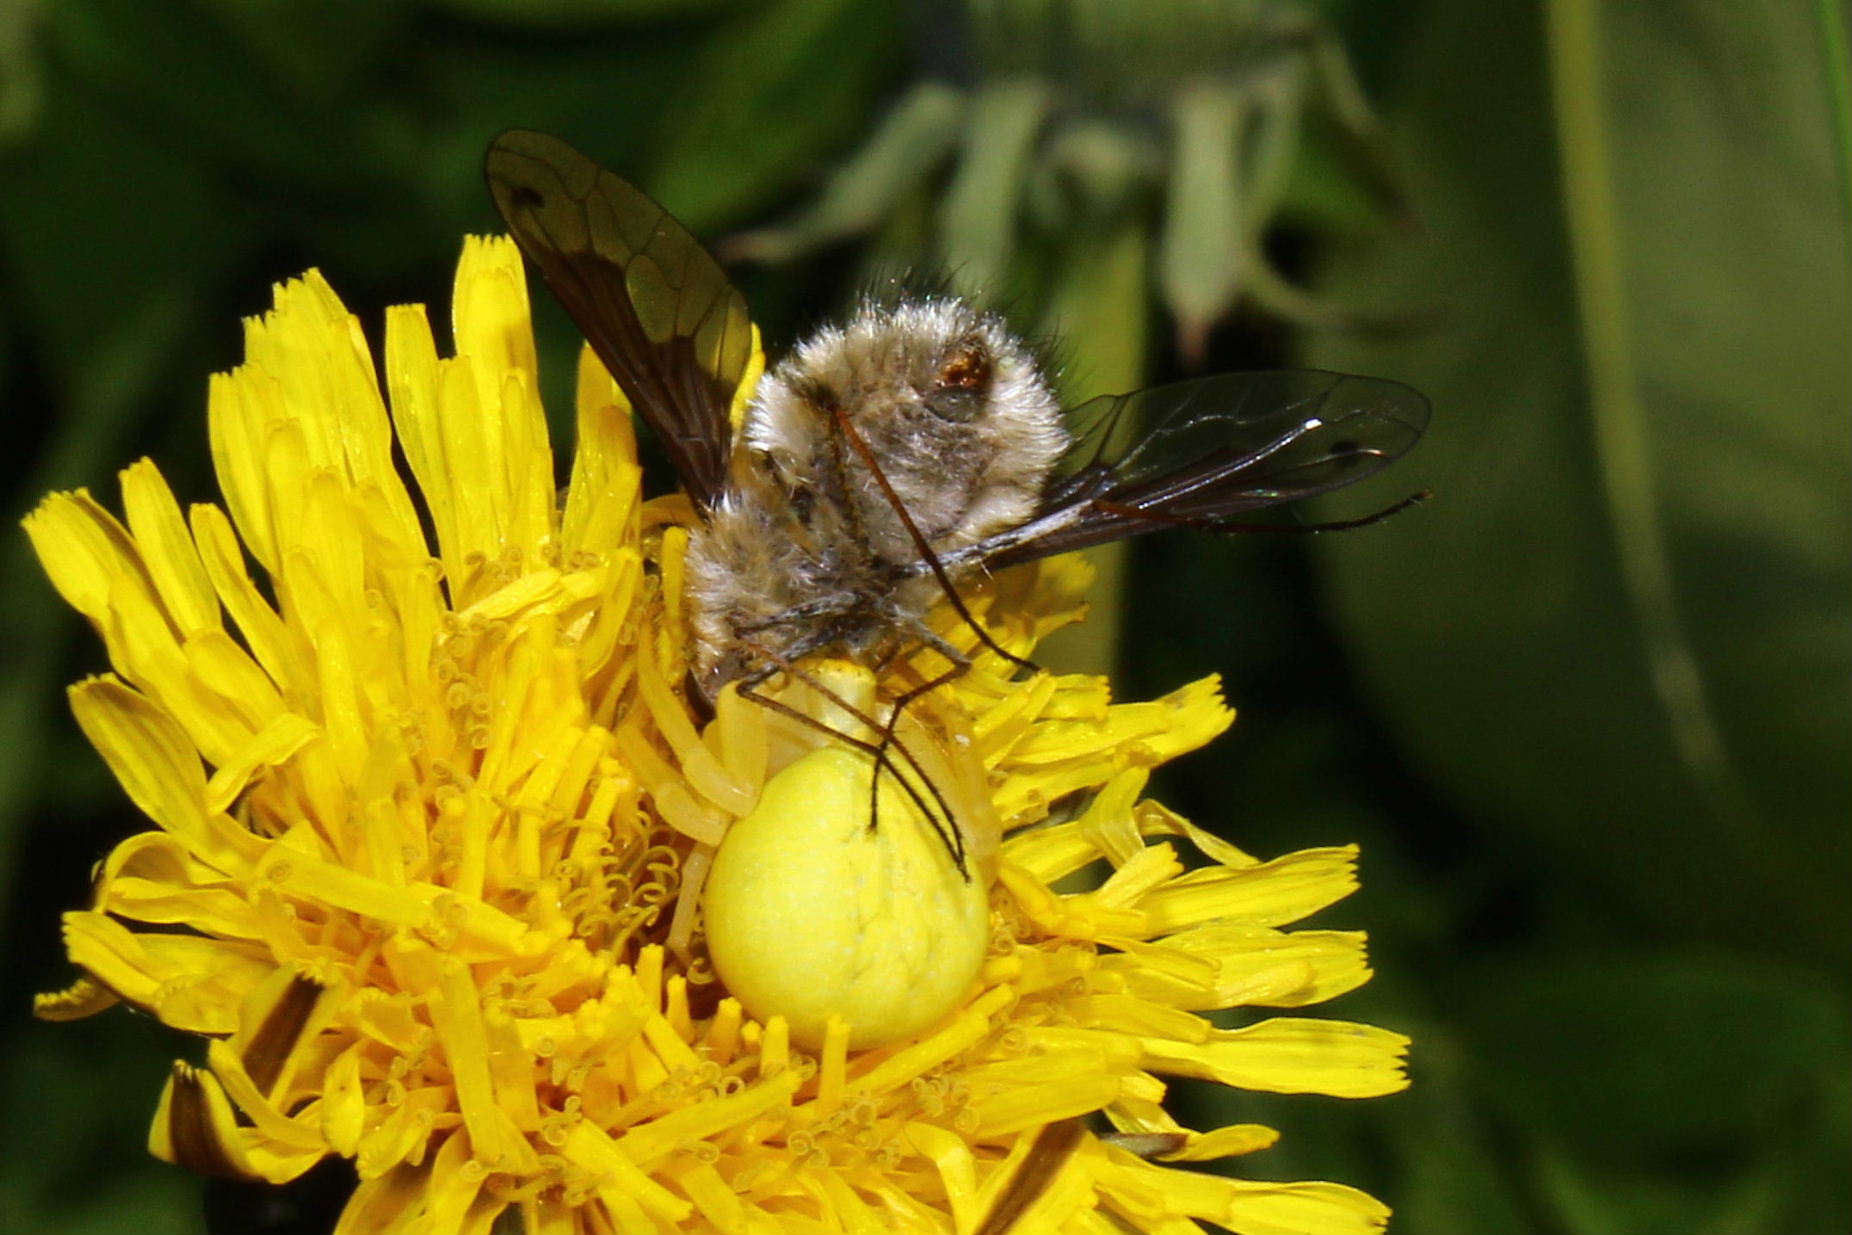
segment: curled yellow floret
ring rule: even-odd
[[[331,1154],[353,1159],[360,1179],[340,1232],[971,1231],[1003,1212],[1023,1231],[1189,1231],[1205,1220],[1248,1235],[1344,1235],[1382,1230],[1388,1210],[1341,1184],[1255,1182],[1173,1166],[1264,1149],[1275,1134],[1253,1125],[1193,1132],[1163,1109],[1166,1075],[1258,1090],[1368,1096],[1402,1088],[1403,1037],[1364,1025],[1285,1014],[1359,986],[1369,975],[1360,933],[1289,928],[1354,889],[1349,847],[1257,860],[1139,796],[1152,766],[1208,742],[1233,719],[1212,679],[1147,703],[1115,703],[1101,678],[1014,674],[947,614],[941,633],[975,655],[974,671],[917,703],[900,737],[968,838],[970,954],[920,1022],[858,1035],[856,1003],[801,1025],[780,994],[735,998],[711,965],[694,891],[717,861],[727,913],[759,894],[717,854],[781,775],[834,744],[828,736],[727,691],[704,722],[683,694],[688,646],[680,606],[686,500],[642,501],[628,407],[595,359],[581,360],[570,483],[558,488],[518,256],[505,240],[467,244],[456,281],[451,348],[440,348],[420,307],[391,310],[379,371],[359,326],[316,272],[278,288],[274,311],[246,324],[246,362],[210,385],[210,437],[223,503],[183,507],[149,461],[123,472],[121,518],[82,491],[50,495],[25,523],[53,584],[101,634],[112,670],[71,688],[78,722],[153,827],[122,842],[100,867],[93,904],[64,921],[78,983],[39,1004],[42,1016],[68,1020],[125,1001],[205,1040],[169,1077],[150,1138],[153,1152],[196,1169],[285,1183]],[[983,622],[1018,653],[1080,612],[1085,568],[1061,559],[1001,574],[970,597]],[[1048,1129],[1093,1120],[1032,1189],[1023,1163]],[[819,717],[832,706],[793,683],[786,705]],[[881,684],[887,696],[930,671],[901,662]]]

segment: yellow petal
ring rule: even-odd
[[[228,874],[247,871],[264,849],[264,842],[205,808],[206,778],[196,749],[173,718],[137,692],[112,677],[90,679],[70,689],[70,701],[79,724],[136,805],[155,822],[173,834],[199,859]]]
[[[692,1212],[692,1206],[666,1189],[643,1171],[641,1162],[627,1151],[639,1134],[634,1132],[617,1142],[590,1123],[580,1122],[574,1126],[563,1148],[576,1164],[594,1173],[600,1179],[596,1189],[609,1204],[614,1197],[622,1197],[671,1222],[680,1222]]]
[[[485,432],[493,489],[504,505],[493,520],[506,544],[537,545],[552,535],[555,485],[545,417],[539,401],[533,337],[529,323],[525,275],[518,250],[510,239],[473,237],[467,240],[457,271],[453,301],[454,334],[458,355],[470,357],[470,370],[477,383],[476,405],[486,413]]]
[[[213,1075],[176,1062],[160,1101],[150,1133],[149,1150],[156,1156],[203,1174],[260,1180],[273,1184],[288,1183],[314,1166],[325,1154],[325,1146],[302,1150],[273,1145],[250,1129],[239,1125],[232,1105]]]
[[[293,635],[255,586],[246,569],[237,537],[224,511],[213,505],[199,504],[191,508],[191,526],[204,568],[227,612],[232,616],[244,641],[271,681],[282,687],[300,686],[305,680],[301,652]]]
[[[149,605],[153,605],[153,589],[128,531],[84,490],[49,494],[22,523],[51,582],[66,602],[96,623],[107,615],[112,594],[122,585],[137,585],[146,590]]]
[[[1384,1205],[1356,1189],[1330,1183],[1276,1183],[1233,1179],[1212,1174],[1173,1170],[1117,1154],[1111,1163],[1101,1163],[1096,1169],[1100,1186],[1113,1203],[1136,1222],[1179,1213],[1217,1223],[1241,1235],[1374,1235],[1384,1229],[1390,1212]]]
[[[228,810],[260,769],[281,765],[321,735],[320,730],[305,718],[291,713],[283,713],[276,716],[232,759],[217,769],[207,783],[204,806],[210,811],[217,812]]]
[[[1278,1017],[1238,1030],[1216,1031],[1207,1043],[1185,1043],[1153,1038],[1142,1039],[1148,1066],[1158,1071],[1201,1078],[1265,1092],[1321,1093],[1342,1097],[1369,1097],[1398,1092],[1409,1084],[1402,1063],[1410,1040],[1403,1035],[1367,1025],[1343,1021]]]
[[[184,636],[219,628],[219,611],[215,596],[174,495],[153,463],[145,458],[121,473],[125,511],[129,530],[166,609]]]
[[[628,535],[634,533],[639,504],[636,446],[629,403],[587,344],[580,354],[577,391],[577,437],[570,484],[561,524],[562,547],[568,552],[607,553],[622,546]]]
[[[444,427],[446,418],[439,398],[437,350],[423,305],[408,305],[391,307],[386,315],[384,361],[391,411],[399,442],[429,510],[446,568],[453,578],[460,578],[464,550],[458,523],[457,497],[448,473]]]
[[[57,1022],[81,1019],[113,1007],[120,1001],[117,995],[90,977],[84,976],[63,991],[34,995],[34,1015],[40,1019]]]
[[[1343,846],[1300,851],[1261,865],[1241,868],[1215,867],[1193,872],[1146,896],[1137,906],[1148,916],[1152,935],[1164,935],[1206,922],[1228,921],[1257,926],[1273,926],[1296,921],[1345,897],[1357,887],[1355,874],[1356,846]]]
[[[440,983],[431,1006],[433,1023],[448,1058],[459,1107],[470,1135],[475,1156],[492,1169],[525,1173],[538,1169],[537,1155],[502,1106],[498,1104],[489,1065],[489,1046],[474,978],[467,966],[452,956],[440,965]]]

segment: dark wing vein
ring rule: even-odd
[[[1051,519],[1052,530],[1027,540],[1016,539],[985,560],[994,568],[1179,525],[1214,530],[1254,510],[1315,496],[1372,476],[1407,451],[1424,431],[1430,413],[1424,397],[1396,382],[1315,371],[1276,371],[1223,375],[1093,400],[1069,413],[1074,442],[1054,471],[1036,519],[1068,513],[1072,519]]]
[[[636,410],[653,429],[691,497],[702,509],[712,505],[725,483],[731,440],[730,408],[752,356],[751,324],[743,297],[693,236],[647,195],[557,138],[514,129],[495,138],[485,159],[485,173],[493,200],[519,246],[572,317]]]

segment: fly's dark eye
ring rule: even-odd
[[[980,414],[993,376],[993,363],[988,349],[980,340],[968,339],[957,346],[940,366],[933,386],[922,395],[925,406],[940,418],[954,422],[968,422]]]

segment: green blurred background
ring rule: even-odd
[[[1329,1010],[1413,1034],[1413,1089],[1373,1103],[1178,1092],[1192,1120],[1263,1119],[1286,1133],[1244,1173],[1351,1181],[1390,1201],[1408,1235],[1843,1235],[1852,1229],[1848,878],[1852,873],[1852,333],[1846,28],[1838,4],[1435,0],[1411,5],[993,0],[898,5],[870,0],[269,0],[9,0],[0,10],[0,343],[11,512],[22,515],[46,488],[87,484],[115,504],[115,469],[152,453],[186,501],[213,495],[204,444],[204,377],[239,360],[238,317],[266,308],[271,282],[317,264],[374,332],[388,302],[444,302],[461,233],[494,225],[477,171],[487,138],[509,125],[556,131],[638,182],[729,253],[774,347],[837,311],[868,277],[907,268],[986,290],[1053,347],[1071,397],[1220,369],[1301,364],[1400,378],[1432,397],[1435,427],[1408,462],[1315,513],[1343,518],[1428,487],[1435,500],[1379,527],[1335,537],[1155,537],[1115,563],[1092,635],[1060,650],[1073,664],[1118,659],[1128,697],[1218,670],[1242,718],[1224,741],[1168,770],[1159,795],[1256,854],[1358,840],[1366,888],[1320,920],[1372,932],[1378,977]],[[197,1230],[199,1185],[141,1149],[166,1064],[201,1048],[125,1011],[67,1027],[31,1021],[29,994],[66,984],[56,914],[84,901],[89,866],[139,823],[67,716],[61,686],[105,665],[96,639],[58,601],[15,532],[0,546],[6,663],[0,678],[0,1215],[8,1232]],[[551,304],[540,311],[557,412],[574,335]]]

